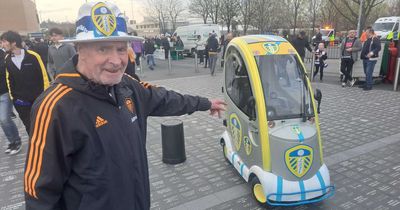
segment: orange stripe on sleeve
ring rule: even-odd
[[[39,123],[41,120],[44,107],[47,103],[51,97],[58,94],[62,89],[61,84],[60,84],[56,86],[56,88],[49,93],[42,102],[39,109],[38,108],[38,113],[36,117],[34,128],[34,131],[31,139],[30,144],[29,156],[27,162],[27,166],[24,177],[25,185],[25,191],[29,193],[30,191],[28,180],[28,178],[31,172],[33,161],[33,157],[35,153],[35,144],[37,140],[37,135],[39,127]]]
[[[34,188],[41,173],[41,169],[43,158],[43,153],[46,143],[47,134],[49,125],[50,124],[50,120],[52,116],[52,112],[55,105],[64,95],[73,90],[71,89],[73,88],[69,88],[65,90],[60,94],[53,100],[52,101],[49,109],[48,112],[49,115],[46,120],[44,129],[43,134],[43,143],[40,148],[38,165],[36,173],[33,180],[32,187],[33,191],[33,195],[36,199],[37,198],[37,194],[35,188]]]
[[[81,77],[80,74],[76,73],[65,73],[61,74],[58,74],[55,79],[58,79],[60,77]]]

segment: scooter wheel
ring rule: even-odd
[[[258,178],[256,177],[254,177],[251,181],[252,190],[252,194],[255,199],[259,204],[264,205],[266,204],[266,197],[264,192],[263,187]]]

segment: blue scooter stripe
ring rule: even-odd
[[[237,154],[235,151],[233,154],[232,152],[231,161],[233,165],[234,163],[234,159]]]
[[[304,142],[304,137],[302,133],[300,132],[298,135],[299,140],[300,142]]]
[[[324,181],[320,172],[319,170],[317,173],[318,174],[316,174],[318,179],[320,183],[323,194],[327,193],[326,192],[325,182]]]
[[[306,199],[305,188],[304,183],[301,179],[301,181],[299,181],[299,185],[301,193],[301,201],[304,201]]]
[[[283,183],[283,178],[279,176],[277,178],[277,190],[276,201],[281,201],[282,199]]]
[[[243,162],[240,167],[240,175],[243,176],[243,170],[245,165]]]

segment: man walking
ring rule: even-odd
[[[379,54],[380,49],[381,51],[381,46],[380,41],[375,35],[374,31],[372,28],[368,31],[367,35],[368,39],[364,42],[361,53],[361,58],[363,61],[363,66],[364,72],[366,76],[366,82],[364,86],[363,85],[363,90],[368,91],[372,89],[373,82],[373,78],[372,78],[375,65],[377,62]]]
[[[155,47],[154,46],[155,44],[153,40],[149,38],[148,37],[145,41],[144,48],[144,53],[146,57],[147,63],[150,70],[154,70],[155,63],[154,58]]]
[[[292,44],[294,48],[295,48],[304,63],[305,53],[305,49],[306,49],[310,52],[312,52],[312,50],[307,39],[306,40],[305,32],[303,31],[301,31],[297,37],[297,38],[293,40]]]
[[[347,37],[343,40],[340,47],[341,55],[341,65],[340,69],[343,75],[344,75],[344,79],[342,82],[342,87],[345,87],[346,83],[349,82],[349,86],[351,87],[355,84],[356,80],[352,78],[352,70],[354,62],[356,61],[358,57],[358,53],[361,49],[362,48],[360,40],[354,35],[356,35],[356,31],[354,30],[350,30]]]
[[[25,201],[27,210],[48,210],[52,209],[75,210],[122,210],[129,209],[146,210],[150,208],[150,189],[146,145],[147,117],[152,116],[173,116],[202,111],[211,110],[211,114],[218,115],[224,110],[225,104],[222,100],[211,100],[197,96],[183,95],[173,91],[169,91],[164,88],[141,84],[124,73],[128,60],[127,49],[128,41],[142,39],[138,37],[127,36],[125,18],[115,5],[109,2],[90,2],[83,5],[79,11],[79,23],[91,30],[78,31],[77,38],[69,41],[76,43],[78,54],[66,64],[64,69],[50,88],[36,100],[32,114],[33,120],[24,178]],[[113,20],[115,27],[105,27],[109,20]],[[97,13],[106,18],[98,19]]]
[[[13,31],[7,31],[1,35],[0,39],[2,40],[3,46],[7,53],[5,60],[7,83],[10,96],[19,115],[29,135],[30,127],[30,114],[33,103],[38,96],[49,86],[49,82],[47,73],[43,63],[39,55],[33,51],[22,49],[22,40],[20,35]]]
[[[213,33],[210,38],[209,38],[207,42],[207,46],[209,58],[209,64],[211,75],[212,76],[216,75],[215,74],[215,70],[216,64],[218,57],[218,50],[219,46],[217,38],[215,33]]]
[[[4,60],[6,54],[1,46],[2,42],[0,40],[0,125],[9,143],[5,151],[6,154],[14,155],[18,153],[21,149],[21,139],[19,135],[18,129],[16,125],[12,119],[12,112],[13,106],[9,96],[8,90],[6,82],[6,73],[5,69]]]

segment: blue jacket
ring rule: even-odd
[[[33,106],[32,119],[32,130],[28,152],[24,179],[27,210],[48,210],[52,209],[73,210],[129,210],[133,209],[144,210],[150,208],[150,195],[148,165],[146,150],[146,129],[148,116],[163,116],[182,115],[200,110],[204,111],[209,109],[211,105],[208,99],[195,96],[184,95],[158,87],[140,83],[125,74],[120,83],[114,86],[115,97],[110,96],[107,87],[90,82],[77,72],[73,64],[70,60],[65,67],[69,70],[60,73],[54,84],[39,97]]]

